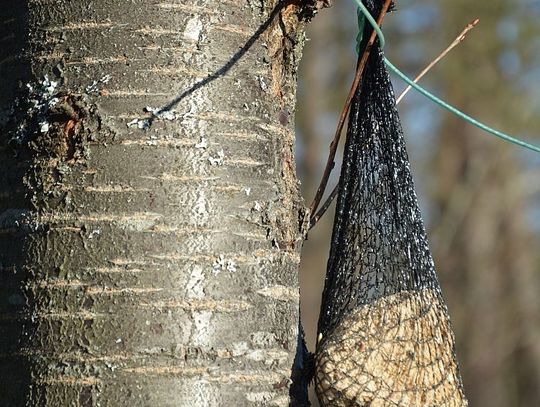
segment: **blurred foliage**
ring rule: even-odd
[[[488,136],[438,108],[412,91],[400,107],[413,170],[441,284],[450,309],[458,344],[458,357],[471,406],[540,406],[540,156]],[[494,0],[487,2],[472,2],[463,0],[417,1],[399,1],[397,11],[386,18],[387,57],[412,77],[450,43],[469,21],[480,17],[480,25],[423,80],[424,85],[454,105],[490,125],[540,144],[540,31],[540,4],[527,0]],[[299,94],[297,110],[298,146],[298,167],[306,202],[313,198],[327,155],[328,147],[352,78],[355,62],[356,17],[353,2],[339,1],[330,10],[323,10],[310,26],[299,78]],[[311,233],[304,248],[301,273],[303,318],[312,350],[333,217],[330,212]],[[340,168],[336,166],[332,181],[336,183]],[[405,86],[396,81],[396,94]]]

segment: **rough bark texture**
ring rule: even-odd
[[[288,384],[297,338],[298,304],[297,271],[304,216],[294,171],[293,143],[294,79],[301,33],[298,6],[289,3],[277,7],[275,1],[31,0],[5,4],[0,13],[2,80],[0,106],[4,110],[0,140],[0,240],[2,352],[0,406],[139,406],[288,405]]]

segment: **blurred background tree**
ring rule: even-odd
[[[412,167],[435,262],[456,332],[459,358],[466,391],[471,406],[527,407],[540,405],[540,199],[540,156],[488,136],[437,107],[412,91],[400,106]],[[465,41],[455,49],[421,83],[461,109],[490,125],[540,144],[540,2],[528,0],[497,0],[477,2],[462,0],[418,1],[398,1],[398,11],[386,18],[387,57],[413,77],[454,38],[474,18],[482,20]],[[355,62],[356,12],[353,2],[341,0],[315,18],[310,27],[299,78],[300,84],[297,110],[298,168],[306,201],[311,202],[320,178],[338,117],[352,79]],[[313,351],[318,311],[334,214],[329,212],[310,234],[304,248],[301,272],[303,317],[310,347]],[[397,78],[394,82],[397,95],[405,87]],[[339,175],[338,162],[331,178],[334,185]]]

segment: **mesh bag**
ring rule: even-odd
[[[351,106],[332,241],[319,322],[319,339],[317,344],[315,382],[318,398],[323,406],[464,406],[468,403],[464,396],[454,351],[454,337],[435,271],[419,209],[391,82],[383,61],[383,52],[375,45],[372,50],[362,80]],[[364,2],[373,16],[379,14],[382,0],[369,0]],[[360,49],[364,49],[373,29],[366,27]]]

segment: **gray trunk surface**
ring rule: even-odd
[[[298,305],[297,271],[305,217],[298,190],[293,159],[295,79],[301,33],[297,6],[291,4],[273,12],[276,1],[190,0],[31,0],[2,2],[0,13],[0,107],[2,111],[0,141],[0,375],[0,406],[193,406],[288,405],[289,380],[297,339]]]

